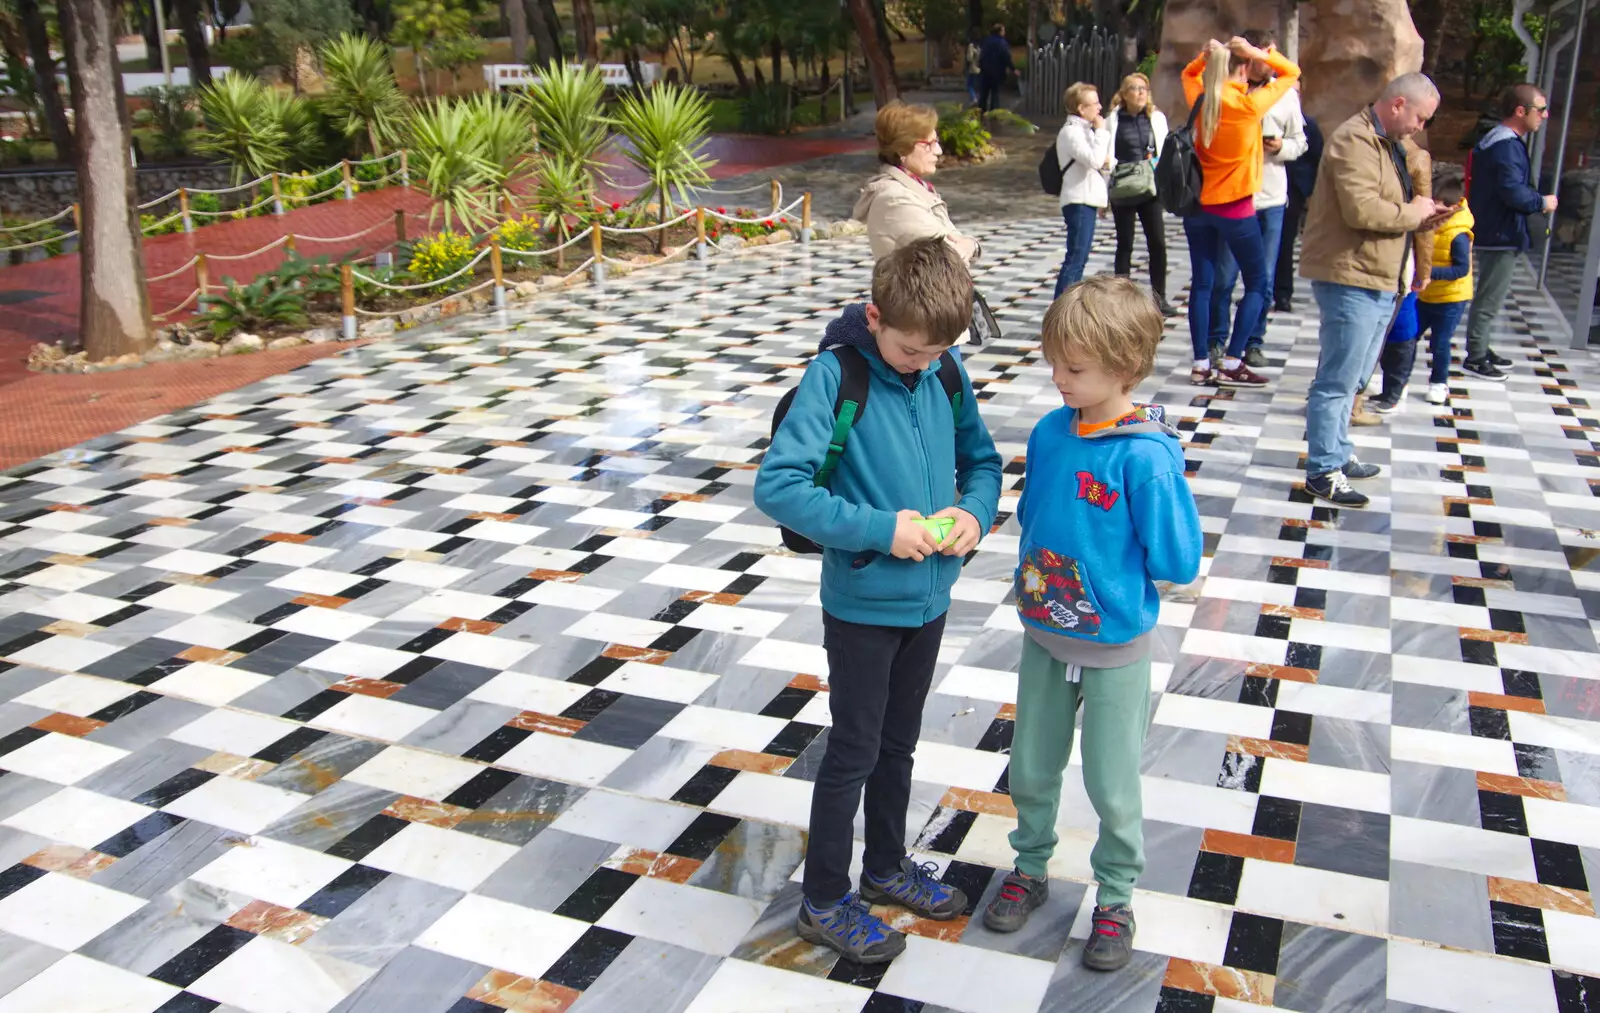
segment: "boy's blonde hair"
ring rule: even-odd
[[[1125,391],[1130,391],[1153,370],[1156,351],[1164,330],[1164,320],[1149,291],[1126,277],[1101,275],[1088,278],[1067,289],[1049,308],[1043,320],[1042,335],[1044,357],[1051,365],[1070,360],[1086,360],[1097,364],[1108,372],[1123,378]]]
[[[929,105],[909,104],[896,100],[886,104],[875,116],[875,131],[881,163],[899,167],[902,159],[910,154],[919,143],[935,132],[938,124],[938,112]]]
[[[872,271],[871,300],[878,309],[882,324],[911,335],[921,336],[929,345],[950,345],[970,326],[972,307],[972,284],[966,265],[943,238],[931,237],[912,241],[879,260]]]
[[[1099,95],[1099,89],[1095,84],[1081,81],[1069,86],[1065,91],[1063,97],[1064,110],[1067,115],[1078,115],[1081,106],[1089,94]]]

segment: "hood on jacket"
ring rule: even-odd
[[[1503,124],[1498,124],[1485,133],[1474,147],[1478,149],[1485,149],[1508,139],[1522,140],[1521,136],[1511,128]]]
[[[867,324],[865,303],[848,305],[841,314],[827,325],[818,349],[819,354],[833,347],[850,344],[876,357],[877,349],[876,339]]]
[[[1182,440],[1179,431],[1167,423],[1164,407],[1154,404],[1136,404],[1132,410],[1111,426],[1079,437],[1088,440],[1102,439],[1114,437],[1142,435],[1162,435]]]

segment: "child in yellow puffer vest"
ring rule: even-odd
[[[1472,299],[1473,285],[1471,262],[1474,216],[1463,200],[1464,192],[1461,180],[1449,179],[1437,182],[1434,197],[1443,203],[1459,205],[1459,210],[1436,229],[1434,240],[1431,282],[1418,296],[1419,344],[1424,334],[1429,335],[1432,364],[1427,402],[1441,406],[1447,402],[1452,338]]]

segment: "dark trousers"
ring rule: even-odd
[[[1419,339],[1401,342],[1386,341],[1379,358],[1382,377],[1382,400],[1395,401],[1401,397],[1414,367]]]
[[[1189,321],[1195,362],[1209,358],[1213,290],[1218,283],[1219,251],[1225,244],[1238,266],[1244,281],[1245,291],[1235,316],[1225,355],[1236,358],[1243,355],[1249,339],[1265,310],[1270,285],[1265,258],[1265,247],[1259,223],[1254,215],[1242,219],[1226,218],[1202,210],[1183,220],[1188,240],[1192,276],[1189,306]]]
[[[1296,257],[1295,244],[1300,230],[1305,209],[1305,198],[1291,186],[1284,214],[1282,237],[1278,250],[1275,273],[1273,299],[1278,302],[1291,300],[1294,294]]]
[[[1164,231],[1163,210],[1159,200],[1153,197],[1139,204],[1112,205],[1112,212],[1116,233],[1115,274],[1125,276],[1131,274],[1135,218],[1140,223],[1148,250],[1150,283],[1153,290],[1165,298],[1166,291],[1167,257]]]
[[[1006,79],[1004,74],[995,75],[991,74],[981,74],[980,79],[980,105],[983,112],[989,112],[999,107],[1001,100],[1001,91]]]
[[[849,892],[854,818],[865,790],[865,869],[878,875],[892,872],[906,853],[906,826],[914,752],[919,738],[924,704],[930,685],[945,625],[944,615],[920,627],[893,627],[853,624],[824,613],[824,642],[829,664],[829,708],[833,722],[813,793],[803,887],[805,897],[818,907],[832,905]]]

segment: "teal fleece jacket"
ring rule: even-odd
[[[981,417],[964,367],[960,419],[954,419],[934,364],[922,372],[911,389],[879,356],[861,305],[855,305],[830,324],[818,355],[809,363],[792,404],[763,458],[754,489],[755,505],[780,524],[823,546],[822,607],[837,619],[864,624],[903,627],[921,626],[948,611],[951,588],[960,574],[962,557],[935,555],[921,562],[891,556],[898,511],[912,508],[927,517],[953,504],[970,513],[986,534],[997,512],[1002,470],[999,454]],[[813,483],[825,456],[833,425],[833,406],[840,382],[839,360],[822,351],[840,343],[861,348],[872,370],[866,411],[853,428],[844,454],[826,490]]]

